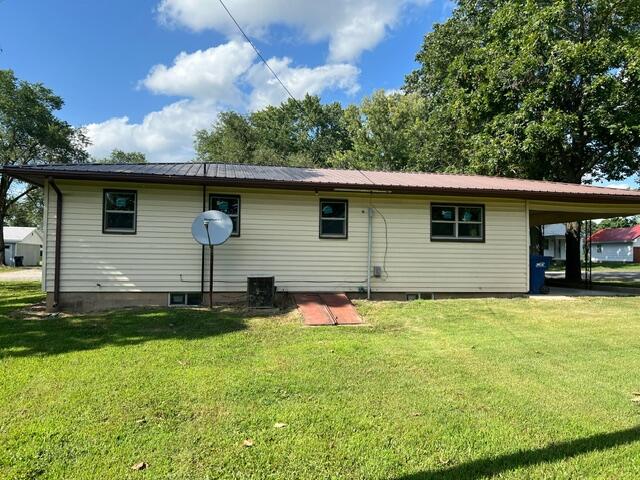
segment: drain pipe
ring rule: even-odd
[[[371,281],[372,259],[372,227],[373,209],[370,207],[368,207],[368,241],[367,264],[367,299],[370,300],[371,296]]]
[[[201,293],[203,299],[205,291],[204,289],[205,275],[205,247],[206,246],[202,245],[201,258]],[[202,201],[202,212],[206,211],[206,189],[207,189],[206,185],[203,185],[202,196],[203,194]]]
[[[47,181],[56,193],[56,218],[55,237],[56,241],[55,245],[54,268],[54,298],[53,307],[58,309],[60,297],[60,277],[61,255],[61,233],[62,223],[63,201],[63,196],[61,191],[53,179],[50,176]]]

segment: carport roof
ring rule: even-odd
[[[470,175],[327,169],[227,164],[176,163],[154,163],[150,164],[92,164],[3,166],[0,172],[31,183],[44,184],[47,178],[59,179],[98,180],[129,182],[171,183],[267,188],[279,188],[321,190],[378,190],[401,193],[503,197],[548,200],[601,202],[610,203],[640,203],[640,191],[624,190],[602,187],[554,182]]]

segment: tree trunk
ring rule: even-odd
[[[567,224],[567,231],[565,235],[566,243],[566,255],[565,276],[565,280],[569,282],[579,282],[582,280],[581,263],[580,238],[580,229],[579,222],[575,222]]]

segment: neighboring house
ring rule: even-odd
[[[77,164],[72,165],[4,166],[0,172],[44,187],[45,215],[44,286],[49,308],[84,309],[133,305],[161,305],[207,301],[200,293],[208,291],[208,252],[191,238],[192,220],[203,210],[218,209],[229,213],[234,223],[234,235],[214,250],[214,300],[243,297],[249,276],[273,276],[279,292],[340,292],[376,298],[412,298],[416,296],[522,294],[529,292],[529,227],[585,219],[640,214],[640,192],[589,186],[490,177],[455,175],[188,163],[133,165]]]
[[[4,226],[3,230],[5,246],[5,262],[10,265],[14,265],[16,256],[23,257],[23,266],[36,266],[40,264],[43,241],[43,234],[33,227],[12,227]]]
[[[544,255],[551,257],[555,261],[566,261],[566,225],[561,223],[562,224],[552,224],[543,226]]]
[[[610,228],[599,230],[590,237],[592,261],[597,263],[606,262],[640,263],[640,225],[632,227],[620,228]]]

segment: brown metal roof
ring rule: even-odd
[[[323,190],[357,189],[441,195],[475,195],[572,201],[604,201],[612,203],[640,203],[640,191],[628,190],[553,182],[470,175],[439,174],[304,168],[226,164],[174,163],[153,163],[139,165],[87,164],[20,166],[6,166],[1,168],[0,172],[33,183],[43,184],[47,178],[142,182],[222,185],[267,188],[285,188]]]

